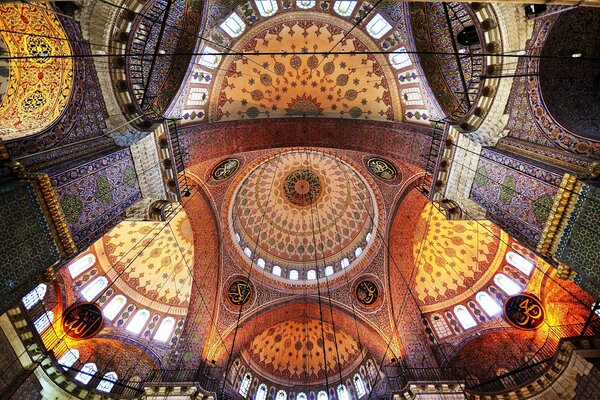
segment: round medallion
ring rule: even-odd
[[[216,181],[222,181],[228,178],[238,169],[239,165],[239,161],[234,158],[230,158],[220,162],[213,170],[211,174],[212,179]]]
[[[67,336],[77,340],[88,339],[95,336],[103,327],[103,319],[102,310],[96,303],[88,303],[86,302],[73,305],[64,312],[62,318],[62,328]]]
[[[379,297],[379,291],[378,287],[374,282],[367,280],[363,280],[356,286],[355,293],[357,300],[363,305],[368,307],[376,304]]]
[[[248,282],[241,280],[236,280],[230,284],[227,293],[227,297],[232,304],[236,306],[240,306],[246,304],[250,299],[252,295],[252,290]]]
[[[395,179],[398,176],[396,168],[389,162],[383,159],[376,157],[374,157],[369,159],[367,164],[370,171],[375,175],[384,180],[390,181]]]
[[[512,325],[517,328],[528,330],[536,329],[543,324],[545,317],[545,311],[541,302],[536,296],[526,293],[522,293],[517,295],[508,297],[504,303],[504,315],[506,320]]]
[[[310,170],[306,169],[298,169],[289,174],[285,179],[283,183],[283,191],[286,197],[292,204],[300,206],[307,206],[315,203],[321,193],[321,182],[317,174]]]

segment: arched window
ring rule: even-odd
[[[278,392],[275,400],[287,400],[287,393],[283,390],[279,390]]]
[[[297,270],[290,270],[289,275],[289,279],[294,280],[298,280],[298,277],[299,275]]]
[[[80,258],[71,264],[68,268],[70,274],[72,278],[75,278],[95,264],[96,260],[96,256],[92,254],[88,254]]]
[[[258,258],[257,262],[257,266],[261,268],[262,269],[264,269],[266,265],[265,260],[261,258]]]
[[[74,365],[76,361],[77,361],[79,357],[79,353],[78,350],[74,349],[70,349],[61,356],[57,361],[59,365],[62,365],[64,370],[66,370]]]
[[[26,309],[30,309],[45,297],[47,285],[42,283],[35,288],[22,298],[22,301]]]
[[[307,400],[307,397],[305,393],[302,392],[300,393],[296,396],[296,400]]]
[[[135,334],[139,334],[143,329],[145,327],[146,323],[150,316],[150,311],[143,309],[137,312],[133,318],[128,324],[126,329],[130,332]]]
[[[280,266],[274,265],[272,269],[272,273],[277,276],[281,276],[282,271]]]
[[[533,270],[534,266],[533,262],[514,252],[508,252],[506,255],[506,259],[508,263],[516,268],[522,272],[526,275],[529,276]]]
[[[84,384],[88,384],[92,378],[95,373],[96,375],[97,371],[97,367],[95,363],[86,363],[83,367],[80,372],[79,372],[75,375],[75,379]]]
[[[382,15],[378,13],[371,20],[366,27],[367,32],[372,38],[377,39],[381,38],[388,32],[393,28],[385,19]]]
[[[105,318],[109,320],[113,320],[118,314],[121,310],[126,304],[127,302],[126,298],[122,295],[117,295],[112,298],[108,304],[103,309],[103,314]]]
[[[348,267],[350,264],[349,259],[347,258],[343,258],[341,261],[341,267],[344,268]]]
[[[435,331],[438,337],[441,338],[448,336],[449,336],[453,333],[450,329],[443,316],[439,314],[434,314],[431,319],[432,324]]]
[[[313,280],[317,279],[316,271],[314,270],[311,270],[307,271],[307,279],[309,280]]]
[[[488,293],[484,292],[479,292],[476,296],[476,300],[487,314],[491,317],[498,314],[502,311],[501,307],[492,298]]]
[[[334,272],[333,266],[327,266],[325,269],[324,274],[325,272],[325,276],[331,276]]]
[[[366,389],[363,381],[359,374],[355,374],[353,378],[353,380],[357,395],[358,398],[362,398],[366,393]]]
[[[267,386],[263,383],[261,384],[260,384],[258,388],[255,396],[255,400],[266,400],[267,392]]]
[[[220,62],[222,56],[214,54],[219,52],[218,51],[206,45],[203,50],[198,62],[199,64],[212,69],[216,68]]]
[[[494,277],[494,281],[499,288],[509,295],[515,295],[521,292],[522,288],[514,281],[505,275],[500,273]]]
[[[275,14],[278,10],[278,6],[276,0],[255,0],[255,3],[257,8],[259,12],[262,17],[268,17]]]
[[[346,17],[351,15],[353,11],[357,4],[357,1],[351,1],[344,0],[340,1],[335,1],[333,9],[338,15]]]
[[[355,253],[355,257],[359,257],[362,253],[363,249],[361,247],[357,247],[359,248],[356,248]]]
[[[366,236],[365,240],[367,241],[365,242],[370,242],[372,235],[370,231]]]
[[[237,37],[246,29],[246,25],[238,15],[238,14],[234,12],[223,22],[220,26],[225,32],[233,38]]]
[[[114,386],[114,382],[116,382],[118,378],[117,374],[114,372],[109,372],[105,374],[104,374],[103,378],[97,386],[97,390],[107,393],[111,391]]]
[[[470,313],[468,311],[465,306],[461,305],[459,305],[454,308],[454,312],[458,320],[465,330],[473,327],[477,325],[476,321],[474,319]]]
[[[247,257],[251,258],[252,256],[252,250],[251,252],[250,248],[246,247],[244,249],[244,253]]]
[[[389,59],[392,67],[396,69],[400,69],[408,66],[412,64],[409,56],[406,52],[406,48],[402,47],[398,49],[393,53],[389,54]]]
[[[41,333],[50,326],[54,318],[54,315],[52,311],[48,311],[42,315],[35,320],[34,325],[38,333]]]
[[[309,9],[314,7],[316,3],[316,1],[314,0],[297,0],[296,3],[297,7],[303,9]]]
[[[106,277],[100,276],[94,280],[89,284],[81,290],[81,295],[88,301],[94,300],[101,291],[108,286],[108,281]]]
[[[340,384],[337,388],[337,390],[338,400],[350,400],[348,394],[346,387],[342,384]]]
[[[250,373],[246,373],[240,384],[239,393],[241,395],[245,398],[247,397],[249,390],[252,378],[252,376]]]
[[[376,380],[378,373],[377,375],[377,370],[372,360],[368,360],[366,365],[369,376],[370,381],[373,382]]]
[[[324,391],[320,391],[317,396],[317,400],[328,400],[328,396],[326,392]]]
[[[237,242],[240,242],[241,238],[239,234],[237,233],[235,233],[235,238]]]
[[[173,317],[169,317],[164,318],[159,327],[154,335],[153,339],[162,342],[167,342],[172,334],[175,325],[175,321]]]

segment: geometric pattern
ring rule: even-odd
[[[347,29],[333,24],[334,20],[317,15],[309,17],[303,14],[301,22],[293,12],[275,17],[261,25],[262,30],[253,30],[245,36],[239,51],[248,52],[272,52],[274,48],[307,53],[303,55],[252,56],[252,62],[241,56],[226,56],[220,68],[221,74],[216,77],[215,84],[219,89],[213,91],[209,119],[213,121],[221,121],[239,119],[294,116],[319,116],[357,119],[400,120],[402,115],[397,97],[393,102],[394,80],[388,81],[392,74],[382,57],[359,53],[370,50],[363,41],[371,41],[357,29],[349,35]],[[346,34],[342,47],[347,52],[357,51],[356,55],[334,55],[326,57],[309,54],[313,52],[326,52]]]
[[[270,158],[260,164],[247,175],[237,190],[230,212],[231,235],[239,234],[239,241],[236,236],[233,242],[242,248],[248,247],[256,257],[264,259],[267,263],[302,270],[315,267],[315,256],[320,266],[337,264],[360,246],[364,249],[367,235],[372,231],[371,217],[377,222],[377,206],[373,195],[363,178],[352,167],[336,157],[312,150],[283,152]],[[308,204],[290,201],[288,189],[290,176],[296,176],[301,171],[309,171],[304,174],[311,179],[311,183],[303,179],[299,180],[289,190],[310,191],[312,185],[319,185],[318,191]]]
[[[64,30],[55,14],[39,8],[18,4],[0,5],[0,26],[1,34],[11,56],[29,56],[38,58],[11,60],[9,85],[0,105],[0,135],[3,140],[19,138],[42,130],[53,123],[63,112],[69,100],[73,83],[73,61],[70,57],[59,58],[47,56],[69,56],[71,52]]]
[[[123,221],[108,233],[95,245],[96,251],[104,253],[109,265],[101,265],[108,276],[117,275],[113,285],[129,296],[142,296],[151,301],[176,307],[188,307],[191,290],[194,260],[193,237],[190,222],[182,208],[170,222],[168,226],[164,223],[141,221]]]
[[[246,350],[253,362],[261,369],[269,374],[287,381],[294,381],[301,382],[311,379],[325,378],[325,372],[329,377],[343,370],[361,354],[358,343],[350,336],[338,328],[334,331],[333,326],[328,323],[313,319],[306,320],[290,320],[278,324],[264,331],[254,339]],[[325,368],[325,358],[328,362]]]
[[[415,261],[416,273],[414,282],[417,299],[421,305],[431,305],[449,301],[453,303],[459,301],[454,298],[466,291],[475,291],[490,280],[488,275],[495,272],[503,256],[502,247],[499,239],[501,232],[498,227],[487,221],[456,221],[446,220],[445,216],[431,203],[427,203],[416,226],[414,233],[413,257]]]

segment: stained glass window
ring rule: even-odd
[[[378,13],[371,20],[367,25],[366,29],[369,35],[375,39],[378,39],[384,36],[388,32],[393,28],[385,19],[382,15]]]
[[[267,386],[263,383],[261,384],[260,384],[258,388],[255,396],[255,400],[266,400],[267,392]]]
[[[392,68],[399,69],[403,68],[412,64],[409,56],[406,52],[406,48],[402,47],[398,49],[393,53],[389,54],[389,58]]]
[[[346,387],[342,384],[340,384],[337,388],[337,390],[338,400],[350,400],[348,394]]]
[[[353,380],[357,395],[358,398],[362,398],[366,393],[366,389],[363,381],[359,374],[355,374]]]
[[[103,314],[105,318],[109,320],[113,320],[116,316],[126,304],[127,302],[126,298],[122,295],[117,295],[111,299],[107,305],[103,309]]]
[[[439,314],[434,314],[431,319],[432,324],[435,331],[438,337],[441,338],[448,336],[452,334],[452,332],[449,327],[444,318]]]
[[[81,294],[87,301],[91,301],[99,295],[102,290],[108,286],[108,281],[106,277],[102,276],[97,278],[81,290]]]
[[[23,305],[29,310],[36,304],[44,298],[46,293],[47,287],[45,284],[41,283],[35,288],[22,298]]]
[[[71,264],[68,268],[70,274],[72,278],[75,278],[95,264],[96,260],[96,256],[92,254],[88,254],[80,258]]]
[[[139,334],[143,329],[146,323],[150,316],[150,311],[143,309],[137,312],[133,318],[128,324],[126,329],[130,332],[135,334]]]
[[[275,14],[278,10],[278,6],[276,0],[255,0],[255,3],[260,15],[264,17],[268,17]]]
[[[521,292],[522,290],[521,286],[519,285],[513,280],[503,274],[498,274],[494,277],[494,281],[507,295],[515,295]]]
[[[479,292],[476,296],[476,300],[487,314],[491,317],[500,313],[502,309],[492,298],[488,293],[484,292]]]
[[[220,62],[222,56],[214,54],[219,52],[211,47],[206,46],[203,50],[198,62],[199,64],[212,69],[216,68]]]
[[[316,3],[316,1],[312,0],[297,0],[296,3],[297,7],[303,9],[309,9],[314,7]]]
[[[57,361],[59,365],[62,365],[64,370],[67,370],[68,368],[73,366],[78,359],[79,358],[79,354],[78,350],[74,349],[70,349],[61,356]]]
[[[52,311],[48,311],[42,315],[35,320],[34,325],[38,333],[41,333],[48,328],[51,324],[54,318],[54,315]]]
[[[114,382],[116,382],[118,378],[117,374],[114,372],[109,372],[105,374],[104,374],[103,378],[97,386],[96,388],[100,391],[105,392],[107,393],[111,391],[114,386]]]
[[[328,396],[326,392],[325,391],[321,391],[318,393],[317,400],[328,400]]]
[[[95,373],[96,375],[97,371],[97,367],[95,363],[86,363],[83,367],[80,372],[79,372],[75,375],[75,379],[79,381],[84,384],[88,384],[92,378]]]
[[[248,394],[252,378],[252,376],[250,373],[246,373],[242,381],[241,382],[239,390],[239,394],[246,398]]]
[[[465,306],[461,305],[459,305],[454,308],[454,312],[458,320],[465,330],[473,327],[477,325],[476,321],[474,319]]]
[[[220,26],[225,32],[233,38],[237,37],[246,29],[246,25],[238,15],[238,14],[234,12],[223,22]]]
[[[508,252],[506,255],[506,259],[508,263],[518,269],[526,275],[529,276],[533,270],[534,266],[533,262],[514,252]]]
[[[352,13],[357,4],[357,1],[348,1],[345,0],[341,1],[336,1],[333,8],[335,12],[341,16],[350,16]]]
[[[286,400],[287,398],[287,393],[285,391],[281,390],[279,390],[276,397],[276,400]]]
[[[162,342],[167,342],[169,339],[173,330],[175,323],[175,318],[169,317],[164,318],[159,327],[154,335],[153,339]]]

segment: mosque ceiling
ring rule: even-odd
[[[114,280],[115,289],[144,305],[158,309],[170,309],[171,313],[177,308],[188,309],[192,288],[192,277],[190,273],[194,264],[193,234],[189,219],[184,211],[179,211],[169,224],[143,221],[125,221],[120,223],[95,244],[94,247],[104,274]]]
[[[249,359],[251,365],[266,376],[272,376],[276,379],[281,379],[291,384],[300,384],[325,379],[325,374],[333,376],[342,372],[361,357],[361,347],[352,336],[338,329],[334,329],[330,323],[321,323],[319,319],[297,320],[292,319],[275,325],[260,333],[248,346],[242,354]]]
[[[205,121],[209,122],[305,116],[388,121],[408,121],[425,124],[431,116],[431,103],[423,90],[418,66],[414,65],[409,54],[374,54],[385,51],[403,51],[409,47],[402,11],[393,21],[387,13],[378,13],[370,3],[352,1],[342,8],[329,1],[283,2],[267,0],[244,2],[230,12],[214,11],[223,17],[207,29],[207,40],[202,43],[181,97],[175,107],[175,113],[181,115],[183,124]],[[364,16],[365,21],[354,30],[354,24]],[[249,54],[224,55],[228,52]]]
[[[1,102],[0,107],[0,137],[4,140],[14,139],[40,132],[58,119],[64,111],[68,103],[73,85],[73,59],[66,57],[72,54],[71,49],[64,30],[56,15],[41,8],[14,3],[0,5],[0,34],[6,52],[12,57],[37,57],[10,60],[9,66],[0,66],[0,83]],[[6,82],[7,72],[9,77]]]

